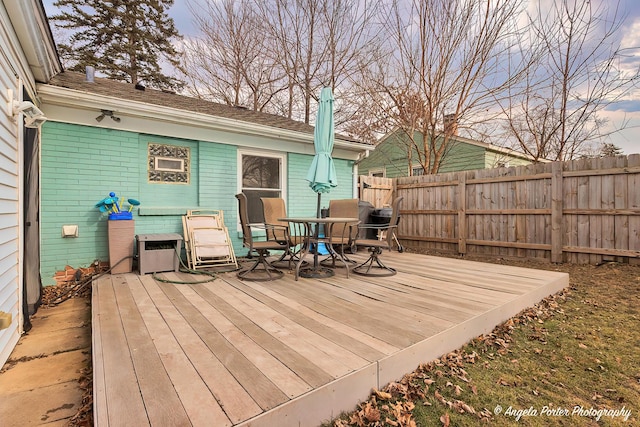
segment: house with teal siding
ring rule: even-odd
[[[259,219],[261,207],[258,197],[277,196],[285,198],[289,215],[307,216],[315,214],[317,198],[305,178],[314,155],[313,126],[281,117],[100,78],[87,74],[64,71],[37,87],[42,109],[48,119],[41,130],[41,213],[40,224],[41,246],[41,277],[44,285],[55,284],[54,275],[68,266],[77,268],[108,260],[107,214],[94,206],[112,192],[124,200],[133,198],[141,203],[132,210],[136,234],[159,233],[182,233],[182,216],[190,209],[221,209],[237,255],[245,255],[238,222],[236,193],[245,192],[249,197],[251,217]],[[357,158],[371,146],[336,134],[333,155],[338,176],[338,186],[322,196],[322,205],[327,206],[330,199],[357,197]],[[68,225],[77,226],[77,237],[63,237],[61,230]]]
[[[459,136],[453,135],[439,169],[439,173],[468,170],[525,165],[534,162],[530,156],[505,148]],[[410,170],[407,152],[409,144],[405,133],[399,130],[390,133],[380,140],[372,151],[358,163],[360,175],[365,175],[391,178],[422,174],[422,167],[416,160],[412,162],[413,174]],[[415,140],[421,145],[422,135],[416,131]],[[418,158],[414,147],[413,152],[413,160]]]

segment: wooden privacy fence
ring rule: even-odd
[[[360,177],[361,197],[379,207],[362,189],[365,181],[371,186],[385,186],[392,189],[394,196],[404,196],[398,233],[404,245],[440,250],[509,257],[546,258],[553,262],[596,263],[614,260],[640,264],[640,154],[626,156],[535,164],[522,167],[479,170],[392,179]]]

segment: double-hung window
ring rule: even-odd
[[[284,155],[268,153],[252,152],[240,152],[240,170],[241,176],[239,181],[241,184],[241,190],[247,197],[250,224],[257,224],[264,222],[262,204],[260,198],[265,197],[282,197],[284,189],[284,184],[285,180],[284,173]]]

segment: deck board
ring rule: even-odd
[[[135,292],[137,285],[134,277],[129,276],[126,283],[121,281],[113,283],[124,329],[127,333],[127,339],[131,352],[133,363],[143,399],[151,424],[159,425],[163,424],[168,425],[182,426],[190,424],[189,419],[166,371],[140,313],[138,307],[142,310],[155,308],[149,306],[145,307],[144,302]],[[136,302],[140,303],[139,307]]]
[[[245,334],[271,354],[287,366],[312,387],[317,387],[330,381],[333,378],[328,373],[318,367],[311,361],[292,349],[251,321],[242,313],[222,299],[216,296],[209,288],[200,285],[196,285],[192,287],[211,304],[217,308],[241,330]]]
[[[217,310],[209,304],[189,286],[183,286],[178,288],[192,304],[198,306],[202,313],[230,344],[236,348],[268,378],[290,397],[294,397],[312,389],[311,387],[280,361],[246,335]]]
[[[177,309],[185,318],[189,325],[193,327],[199,337],[231,373],[234,377],[247,391],[261,408],[268,409],[282,403],[288,399],[245,355],[229,342],[219,330],[214,327],[198,308],[191,304],[177,289],[174,285],[164,283],[159,286],[165,292]]]
[[[370,362],[376,360],[386,354],[375,348],[383,346],[383,342],[379,340],[373,341],[366,338],[370,338],[362,334],[352,334],[353,330],[344,330],[342,323],[335,322],[331,322],[332,319],[325,316],[321,318],[315,316],[316,313],[309,310],[291,300],[281,301],[275,293],[268,293],[269,290],[263,289],[259,291],[251,287],[247,283],[241,282],[232,282],[231,285],[237,288],[258,301],[272,308],[288,318],[292,321],[326,339],[343,347],[348,348],[355,354]]]
[[[567,274],[414,254],[384,253],[385,263],[398,269],[397,276],[377,278],[346,274],[340,268],[332,278],[295,280],[288,271],[282,279],[268,282],[242,282],[232,273],[221,274],[212,282],[186,285],[175,282],[198,281],[203,277],[180,273],[161,273],[156,281],[152,275],[122,274],[101,277],[93,283],[94,414],[97,426],[150,425],[282,426],[317,425],[345,410],[350,410],[375,387],[380,387],[430,360],[456,348],[546,296],[568,286]],[[362,259],[362,254],[354,254],[353,259]]]
[[[99,295],[99,310],[105,314],[100,317],[101,337],[101,344],[104,374],[103,378],[107,409],[106,413],[109,421],[109,425],[126,425],[129,421],[139,426],[149,423],[145,407],[140,391],[124,328],[122,323],[120,311],[116,297],[114,284],[123,279],[118,276],[113,277],[113,281],[108,278],[99,282],[102,284]],[[120,384],[129,384],[136,385],[120,388]],[[107,351],[110,349],[119,349],[119,351]]]
[[[143,276],[142,284],[147,293],[142,293],[140,284],[134,287],[141,291],[136,293],[136,297],[140,298],[141,313],[169,377],[184,406],[193,425],[198,426],[214,425],[227,426],[232,424],[229,418],[207,386],[201,379],[204,374],[211,364],[196,364],[203,361],[199,357],[205,358],[211,362],[210,354],[199,340],[195,339],[191,326],[187,323],[159,289],[154,280]],[[201,410],[204,407],[208,408],[207,413]],[[182,343],[177,339],[182,338]]]

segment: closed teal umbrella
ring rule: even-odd
[[[333,159],[331,155],[334,144],[334,129],[333,106],[334,98],[330,87],[326,87],[321,90],[317,115],[314,133],[314,139],[315,155],[306,178],[309,182],[309,186],[318,194],[317,209],[317,216],[320,217],[320,208],[321,194],[329,192],[331,188],[337,186],[337,176]]]

